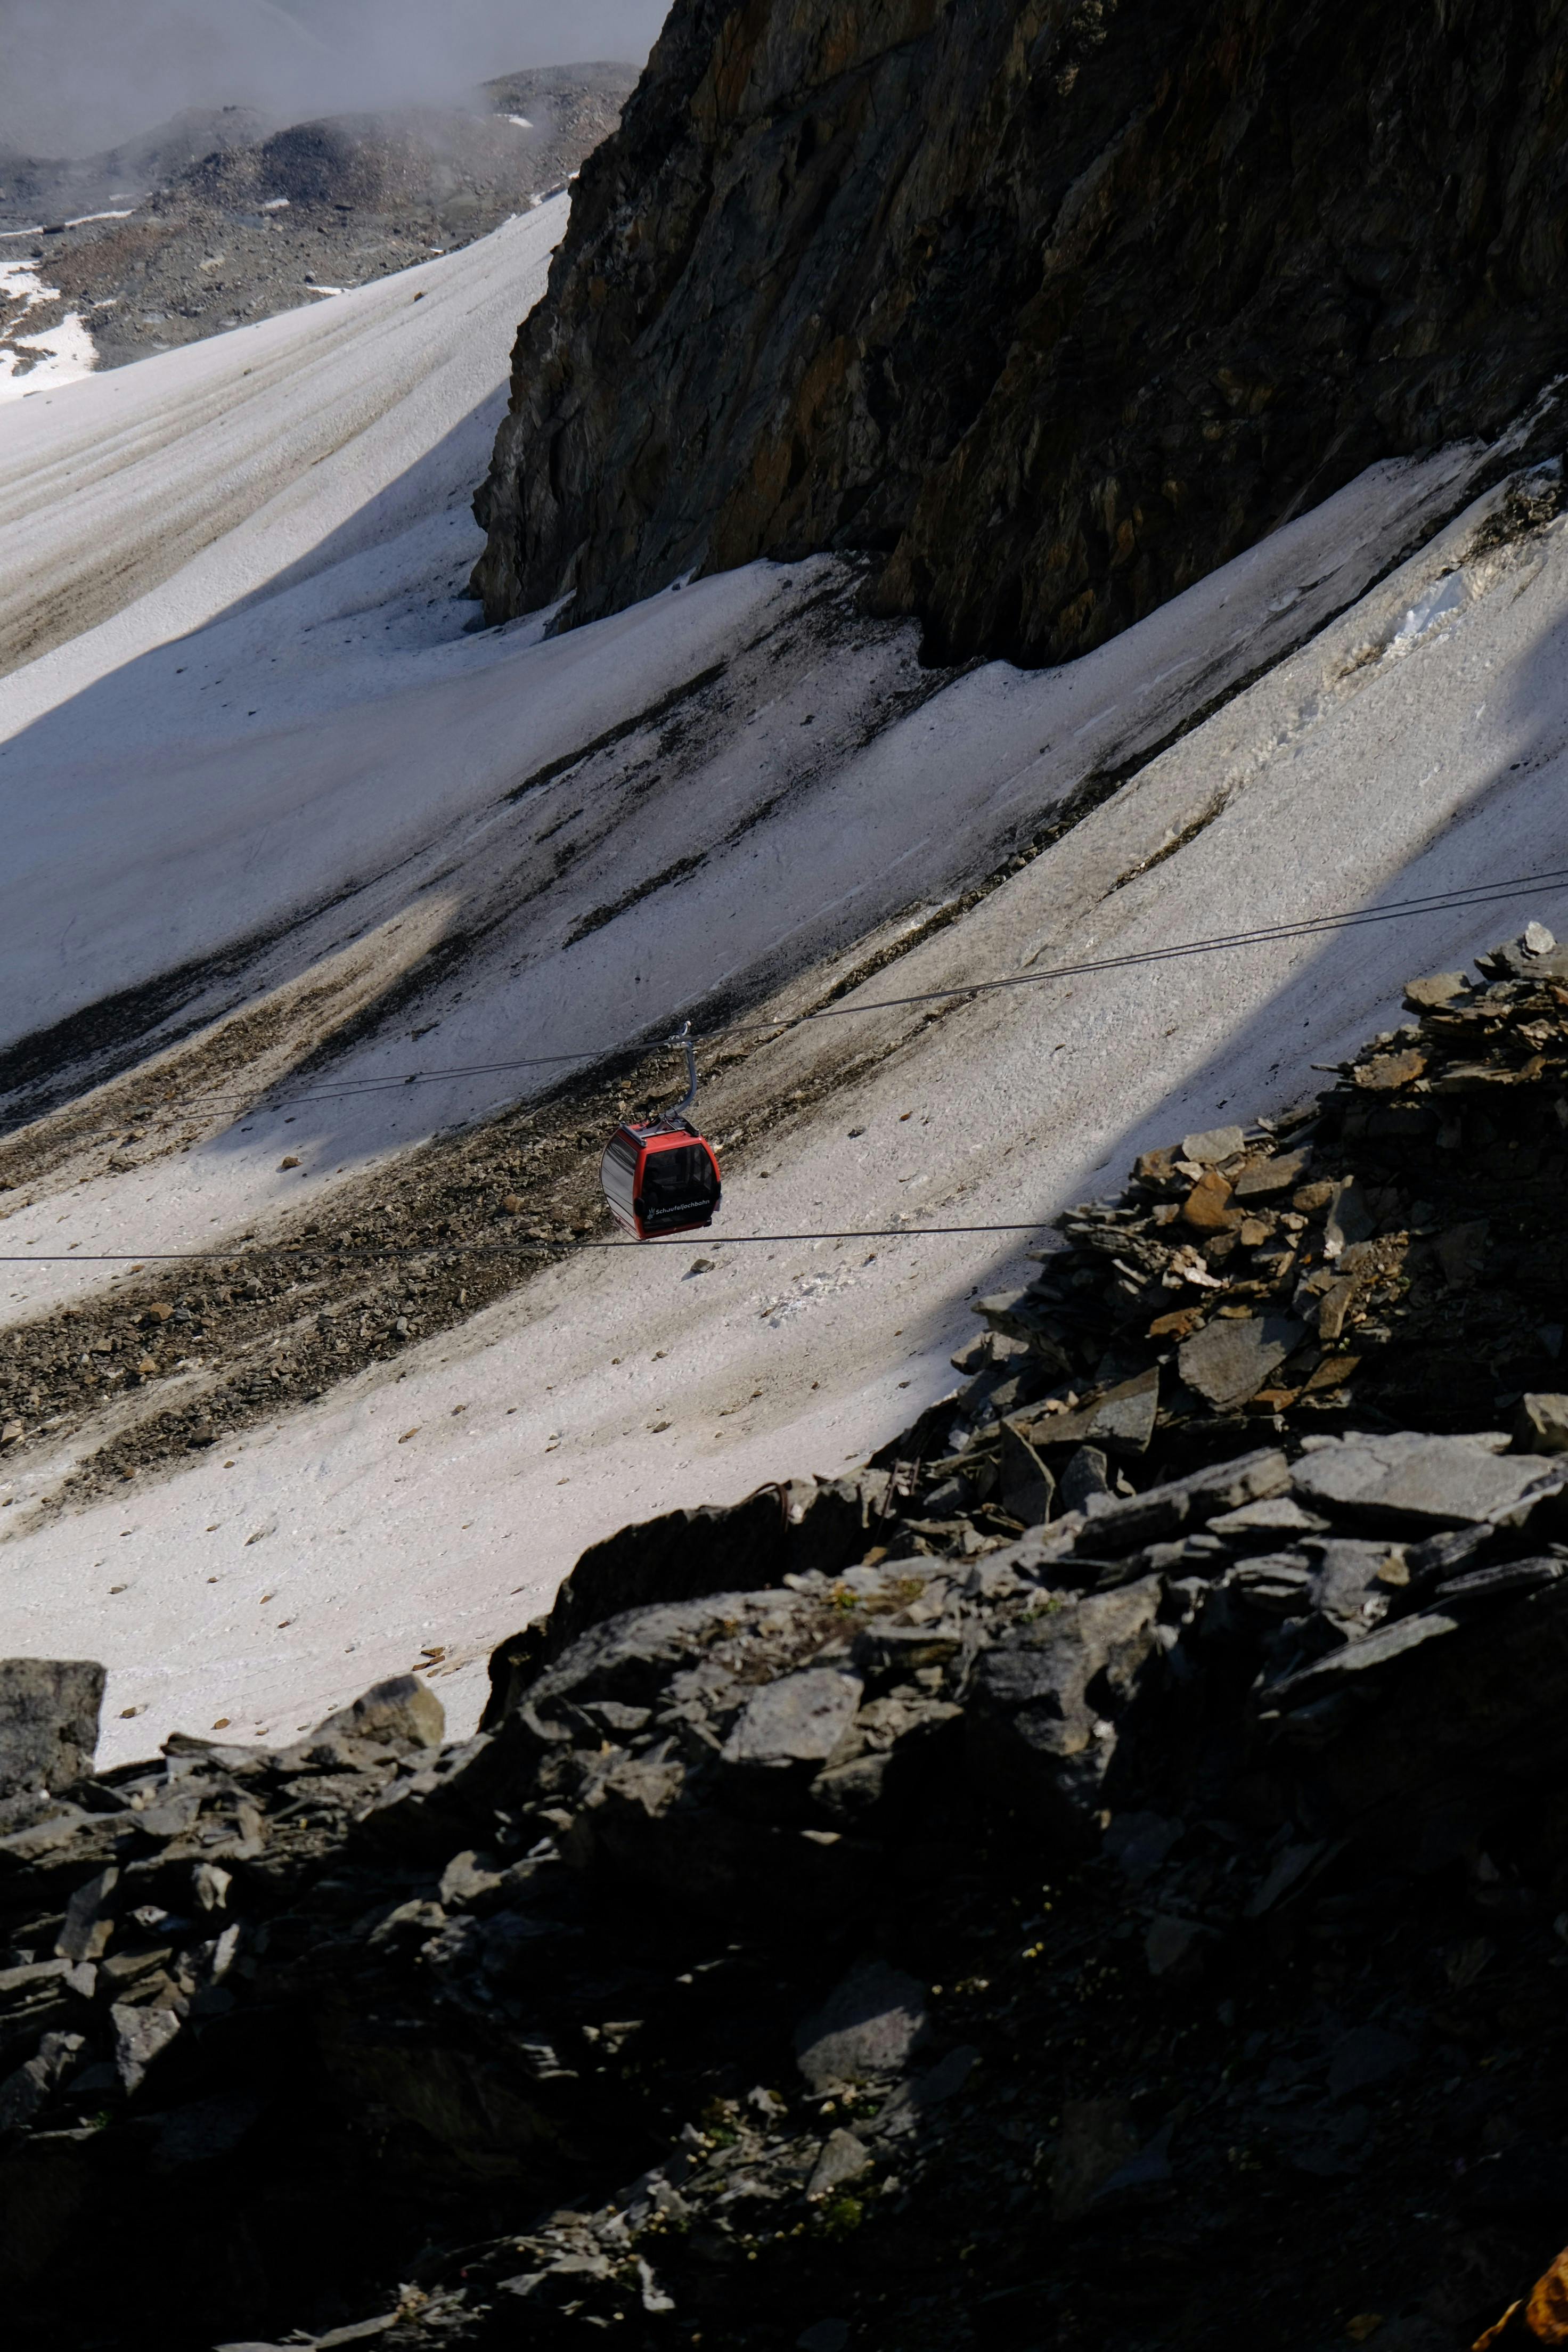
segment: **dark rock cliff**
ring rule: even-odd
[[[1564,192],[1568,97],[1562,0],[1438,0],[1421,11],[1375,0],[679,0],[617,134],[584,165],[547,297],[519,333],[511,407],[479,508],[490,537],[475,579],[494,621],[574,591],[574,622],[626,604],[683,572],[826,549],[872,551],[878,608],[922,615],[932,656],[1000,654],[1032,665],[1068,657],[1105,638],[1382,456],[1500,429],[1568,360]]]

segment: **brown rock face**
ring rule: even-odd
[[[1563,0],[1526,7],[1450,0],[1423,13],[1375,0],[679,0],[617,133],[584,167],[547,297],[519,334],[511,408],[479,509],[490,540],[475,578],[493,621],[574,592],[574,622],[626,604],[684,572],[828,549],[874,551],[876,607],[923,615],[930,655],[1055,662],[1101,641],[1381,457],[1500,428],[1568,359],[1564,207],[1568,122]]]

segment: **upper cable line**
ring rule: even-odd
[[[1335,911],[1100,958],[1091,958],[955,986],[852,1003],[828,1004],[797,1015],[782,1015],[767,1021],[731,1023],[698,1034],[695,1042],[707,1046],[744,1035],[766,1035],[814,1023],[976,998],[1004,991],[1324,935],[1371,925],[1499,903],[1555,883],[1568,882],[1568,866],[1393,901],[1382,907]],[[396,1088],[502,1075],[526,1069],[590,1064],[635,1049],[625,1040],[564,1053],[540,1054],[374,1076],[344,1077],[315,1088],[267,1101],[267,1088],[255,1110],[279,1111],[316,1103],[341,1102]]]

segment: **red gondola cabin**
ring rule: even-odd
[[[624,1124],[616,1130],[603,1156],[600,1181],[609,1208],[618,1223],[639,1240],[656,1239],[708,1226],[721,1201],[721,1169],[710,1145],[683,1117],[672,1113],[646,1126]]]

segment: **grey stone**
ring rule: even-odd
[[[846,1829],[862,1822],[884,1807],[889,1774],[896,1761],[891,1752],[877,1752],[860,1756],[842,1765],[823,1771],[811,1782],[811,1804]]]
[[[172,2108],[149,2124],[157,2167],[173,2170],[190,2164],[209,2162],[230,2154],[239,2146],[265,2111],[266,2100],[258,2092],[242,2091],[223,2093]]]
[[[676,2309],[675,2301],[659,2285],[655,2273],[646,2259],[639,2255],[637,2263],[640,2299],[644,2311],[659,2315]]]
[[[340,1738],[406,1751],[440,1747],[445,1734],[445,1714],[439,1699],[415,1675],[405,1675],[388,1679],[374,1686],[317,1727],[314,1738]]]
[[[808,2199],[818,2199],[849,2180],[858,2178],[869,2166],[873,2158],[862,2141],[851,2131],[838,2127],[830,2133],[816,2161],[805,2192]]]
[[[1444,1608],[1460,1601],[1479,1601],[1532,1591],[1562,1580],[1565,1572],[1563,1561],[1546,1556],[1537,1556],[1467,1572],[1437,1584],[1436,1597]]]
[[[114,2062],[122,2086],[128,2097],[138,2091],[157,2057],[177,2036],[184,2019],[174,2007],[115,2003],[110,2012],[113,2043]]]
[[[961,1637],[956,1629],[933,1626],[873,1625],[858,1634],[851,1649],[851,1664],[868,1684],[905,1680],[925,1668],[947,1665],[959,1651]]]
[[[1156,2199],[1168,2190],[1173,2176],[1170,2152],[1176,2124],[1169,2121],[1131,2159],[1113,2172],[1096,2192],[1092,2202],[1097,2210],[1114,2202],[1130,2205]]]
[[[1003,1422],[998,1496],[1003,1508],[1026,1527],[1041,1525],[1048,1520],[1057,1485],[1051,1471],[1015,1423]]]
[[[1531,1392],[1521,1397],[1513,1426],[1513,1443],[1521,1451],[1547,1455],[1568,1452],[1568,1396],[1559,1392]]]
[[[888,1472],[867,1470],[843,1479],[769,1484],[733,1506],[682,1508],[624,1528],[584,1552],[562,1585],[549,1617],[497,1646],[489,1661],[491,1696],[479,1727],[487,1731],[528,1697],[542,1668],[548,1671],[586,1635],[637,1611],[693,1605],[734,1593],[740,1573],[750,1593],[780,1587],[786,1576],[816,1571],[833,1575],[861,1559],[887,1499]],[[636,1703],[618,1691],[617,1702]]]
[[[75,1804],[54,1802],[43,1817],[0,1838],[0,1864],[24,1865],[68,1847],[83,1830],[89,1817]]]
[[[825,1765],[833,1756],[854,1720],[865,1687],[858,1677],[833,1668],[809,1668],[761,1687],[747,1703],[724,1743],[721,1757],[728,1765],[763,1769]]]
[[[1074,1411],[1063,1414],[1039,1415],[1026,1426],[1026,1434],[1036,1449],[1096,1443],[1119,1453],[1136,1454],[1145,1451],[1157,1419],[1159,1398],[1159,1368],[1155,1365],[1134,1378],[1106,1390]]]
[[[37,2053],[0,2084],[0,2134],[25,2126],[37,2116],[86,2045],[83,2035],[74,2032],[50,2032],[44,2035]]]
[[[1106,1454],[1086,1444],[1079,1445],[1068,1461],[1061,1476],[1059,1492],[1064,1510],[1087,1511],[1092,1502],[1110,1497],[1111,1492],[1107,1475],[1108,1463]]]
[[[1089,1846],[1104,1780],[1116,1753],[1118,1719],[1133,1699],[1159,1651],[1153,1633],[1162,1594],[1158,1578],[1148,1577],[1016,1626],[982,1654],[977,1664],[965,1722],[969,1777],[984,1801],[1034,1818],[1044,1831],[1070,1847]]]
[[[820,2008],[803,2020],[795,2035],[795,2061],[813,2091],[820,2095],[842,2085],[901,2070],[927,2035],[928,2022],[925,1991],[917,1979],[878,1959],[857,1966],[836,1988]]]
[[[1338,2100],[1385,2082],[1412,2066],[1419,2054],[1415,2045],[1404,2036],[1370,2023],[1352,2030],[1336,2043],[1331,2061],[1329,2079],[1330,2095]]]
[[[1234,1197],[1239,1201],[1270,1197],[1283,1192],[1292,1191],[1302,1181],[1310,1160],[1310,1151],[1304,1150],[1272,1156],[1256,1162],[1240,1171],[1234,1183]]]
[[[1324,1255],[1334,1260],[1352,1245],[1370,1239],[1375,1231],[1375,1222],[1367,1205],[1364,1191],[1353,1177],[1335,1184],[1325,1218]]]
[[[981,2054],[976,2047],[961,2044],[922,2074],[900,2086],[879,2113],[871,2128],[878,2135],[896,2136],[915,2126],[922,2116],[963,2090]]]
[[[1263,1696],[1273,1706],[1296,1708],[1319,1699],[1359,1675],[1375,1672],[1413,1651],[1458,1630],[1459,1621],[1449,1614],[1430,1611],[1389,1623],[1265,1687]]]
[[[1502,1454],[1507,1439],[1496,1432],[1451,1436],[1398,1432],[1331,1440],[1297,1463],[1291,1479],[1298,1499],[1337,1518],[1348,1515],[1396,1532],[1425,1535],[1441,1528],[1490,1521],[1516,1524],[1529,1515],[1531,1505],[1568,1482],[1568,1466],[1546,1468],[1536,1456]]]
[[[1289,1844],[1280,1855],[1247,1904],[1247,1917],[1260,1918],[1294,1890],[1309,1880],[1331,1850],[1328,1840],[1319,1840]]]
[[[471,1849],[465,1849],[453,1856],[443,1872],[439,1883],[439,1902],[447,1912],[466,1906],[500,1888],[502,1876],[490,1861],[484,1861]]]
[[[1505,942],[1476,960],[1479,969],[1492,977],[1531,980],[1546,978],[1568,979],[1568,950],[1560,948],[1545,926],[1531,923],[1515,940]],[[1531,934],[1546,938],[1544,948],[1531,945]]]
[[[1379,1612],[1386,1603],[1386,1597],[1376,1585],[1376,1579],[1390,1559],[1388,1544],[1348,1539],[1331,1539],[1321,1545],[1321,1562],[1311,1580],[1310,1594],[1312,1606],[1337,1625],[1348,1630],[1363,1630],[1375,1620],[1369,1612]]]
[[[1221,1590],[1247,1608],[1276,1621],[1305,1614],[1311,1607],[1313,1577],[1304,1553],[1283,1552],[1250,1558],[1229,1570],[1221,1580]]]
[[[1056,1336],[1057,1308],[1037,1296],[1031,1286],[1014,1292],[993,1294],[973,1302],[973,1311],[983,1317],[994,1333],[1026,1342],[1033,1354],[1055,1370],[1066,1372],[1069,1365]]]
[[[1431,1010],[1447,1003],[1467,990],[1467,981],[1464,972],[1442,972],[1414,979],[1406,982],[1404,992],[1405,1003],[1415,1011]]]
[[[109,1908],[109,1899],[119,1881],[119,1870],[110,1864],[76,1889],[67,1903],[61,1931],[56,1942],[55,1952],[73,1964],[97,1959],[108,1947],[113,1932],[113,1919]]]
[[[197,1906],[204,1914],[226,1909],[228,1891],[233,1883],[232,1874],[215,1864],[199,1861],[192,1865],[192,1888]]]
[[[813,2324],[795,2339],[796,2352],[844,2352],[850,2341],[851,2330],[848,2323],[839,2317],[828,2317]]]
[[[1051,2207],[1057,2221],[1070,2221],[1086,2211],[1103,2185],[1138,2153],[1138,2139],[1132,2125],[1131,2104],[1122,2098],[1105,2097],[1065,2101],[1051,2176]]]
[[[1479,1278],[1485,1265],[1489,1229],[1487,1220],[1474,1220],[1449,1228],[1436,1238],[1434,1247],[1446,1281],[1454,1288],[1468,1288]]]
[[[1184,1822],[1147,1811],[1116,1813],[1104,1833],[1102,1852],[1115,1861],[1129,1880],[1136,1885],[1156,1871],[1185,1832]]]
[[[1089,1437],[1117,1452],[1137,1454],[1145,1452],[1155,1429],[1159,1404],[1160,1372],[1157,1366],[1107,1395],[1095,1411],[1089,1433]]]
[[[1321,1516],[1307,1510],[1289,1494],[1268,1497],[1211,1518],[1207,1524],[1211,1532],[1229,1538],[1257,1533],[1323,1532],[1331,1523]]]
[[[1217,1411],[1230,1410],[1250,1400],[1304,1337],[1304,1326],[1287,1318],[1269,1316],[1237,1320],[1215,1318],[1182,1343],[1178,1350],[1178,1366],[1182,1380]]]
[[[1244,1130],[1238,1126],[1226,1126],[1211,1130],[1197,1132],[1183,1139],[1182,1156],[1184,1160],[1205,1167],[1218,1164],[1233,1157],[1243,1150],[1245,1142]]]
[[[1119,1498],[1098,1509],[1077,1540],[1097,1556],[1130,1553],[1152,1541],[1163,1539],[1188,1528],[1206,1527],[1214,1517],[1289,1490],[1292,1474],[1284,1453],[1276,1448],[1264,1448],[1145,1490],[1142,1494]]]
[[[1144,1957],[1150,1974],[1155,1978],[1190,1978],[1200,1974],[1214,1934],[1201,1923],[1172,1914],[1161,1914],[1152,1918],[1144,1937]]]
[[[0,1661],[0,1799],[25,1790],[67,1788],[90,1772],[97,1744],[105,1669],[95,1662],[16,1658]]]

